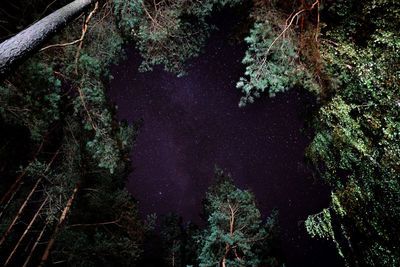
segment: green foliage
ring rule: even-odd
[[[106,89],[103,80],[108,78],[108,70],[107,66],[117,58],[117,54],[121,52],[122,39],[119,35],[115,24],[112,18],[102,19],[102,23],[95,23],[86,36],[87,43],[82,47],[77,65],[71,60],[71,64],[66,66],[64,71],[70,78],[75,77],[76,69],[80,75],[77,81],[78,85],[78,93],[73,101],[74,109],[74,115],[79,115],[87,132],[94,132],[93,138],[86,143],[86,147],[92,156],[92,158],[98,162],[98,166],[108,169],[112,174],[118,166],[121,156],[121,151],[126,149],[129,143],[121,143],[118,131],[124,128],[123,133],[128,140],[133,133],[128,133],[130,127],[119,127],[114,122],[106,100],[105,91]],[[76,51],[71,51],[67,50],[66,61],[75,57]],[[101,20],[101,14],[94,15],[94,20]],[[107,13],[111,11],[106,9]]]
[[[125,33],[129,33],[135,41],[136,45],[144,59],[139,69],[142,71],[151,71],[153,65],[162,64],[164,65],[165,70],[173,72],[179,75],[183,75],[185,71],[184,63],[189,59],[198,56],[201,48],[205,40],[208,36],[208,27],[203,18],[198,18],[193,14],[197,4],[196,1],[144,1],[140,0],[126,1],[114,0],[115,6],[114,11],[120,19],[119,25]]]
[[[46,183],[45,189],[50,198],[49,204],[46,213],[49,221],[49,212],[54,210],[53,218],[58,219],[78,179],[80,180],[80,188],[69,213],[63,230],[58,234],[52,256],[53,260],[67,261],[69,266],[96,266],[112,263],[124,266],[132,266],[141,255],[145,234],[152,229],[152,224],[143,222],[138,213],[136,203],[131,196],[123,187],[123,178],[126,172],[123,161],[119,160],[118,166],[112,175],[108,169],[99,167],[96,161],[92,161],[86,154],[91,152],[86,150],[84,135],[78,136],[82,130],[82,126],[79,121],[72,118],[68,118],[69,131],[65,134],[62,153],[62,162],[56,165],[51,172],[46,173],[46,180],[51,183]],[[83,139],[78,142],[76,135]]]
[[[248,45],[248,49],[242,61],[246,66],[245,77],[241,77],[235,86],[243,91],[244,96],[240,100],[239,106],[244,106],[248,103],[252,103],[267,90],[269,97],[273,97],[280,92],[284,92],[298,84],[300,84],[311,91],[317,87],[313,82],[310,75],[306,71],[303,66],[299,64],[294,34],[290,29],[281,34],[285,29],[280,26],[284,24],[270,6],[266,5],[259,5],[253,11],[252,16],[255,21],[254,26],[250,31],[250,35],[245,40]]]
[[[37,143],[54,128],[61,129],[55,138],[51,137],[52,146],[61,143],[60,160],[56,160],[51,169],[46,170],[47,157],[36,161],[28,167],[28,176],[43,179],[43,188],[49,200],[42,215],[51,227],[55,225],[78,179],[82,180],[82,187],[67,219],[67,226],[58,236],[52,256],[54,260],[67,260],[69,265],[99,266],[111,262],[116,265],[133,265],[141,253],[144,236],[152,227],[140,220],[135,202],[129,194],[122,189],[129,161],[126,156],[134,142],[138,127],[116,122],[106,99],[105,93],[110,76],[107,67],[120,53],[123,40],[119,33],[134,40],[143,58],[142,70],[151,70],[153,65],[164,64],[165,69],[181,75],[187,70],[186,62],[199,54],[212,27],[205,22],[214,9],[239,4],[240,0],[169,1],[113,0],[113,8],[108,4],[96,13],[90,23],[81,48],[74,45],[49,49],[39,53],[22,65],[17,72],[0,86],[0,122],[29,130],[33,143]],[[320,213],[308,216],[305,225],[311,236],[326,238],[334,242],[340,254],[351,264],[365,266],[396,266],[400,260],[400,236],[397,225],[400,220],[400,123],[399,119],[400,89],[400,37],[397,29],[400,15],[400,4],[395,0],[344,1],[327,1],[321,6],[322,32],[319,47],[323,65],[321,69],[327,93],[319,95],[322,101],[313,123],[315,134],[306,154],[317,169],[318,174],[332,187],[331,204]],[[280,261],[275,258],[273,244],[277,238],[277,213],[275,211],[264,226],[252,192],[235,188],[232,179],[217,168],[217,181],[207,193],[204,209],[208,220],[207,228],[199,235],[195,227],[185,229],[177,217],[166,218],[161,236],[166,251],[165,260],[170,266],[172,257],[177,265],[196,264],[194,248],[199,247],[198,261],[203,265],[218,265],[223,261],[230,266],[278,265]],[[243,60],[247,70],[236,86],[244,92],[240,107],[267,92],[270,97],[299,85],[314,92],[319,88],[307,70],[315,68],[301,64],[297,55],[306,53],[296,48],[297,38],[291,28],[284,32],[285,21],[272,5],[256,5],[251,15],[255,22],[246,41],[249,47]],[[58,43],[65,43],[80,38],[82,18],[73,23],[52,41]]]
[[[241,2],[240,0],[201,0],[203,1],[169,0],[154,1],[136,0],[125,1],[117,0],[112,0],[115,6],[114,13],[119,19],[119,26],[125,36],[130,36],[134,40],[139,51],[143,58],[143,62],[139,68],[140,71],[151,71],[154,65],[163,64],[165,70],[176,73],[179,76],[185,75],[187,67],[186,63],[188,60],[198,56],[210,31],[213,27],[209,26],[206,22],[206,17],[210,15],[213,9],[227,5],[232,6]]]
[[[331,218],[331,214],[329,209],[324,209],[320,213],[308,216],[307,220],[305,222],[305,226],[307,230],[308,233],[313,237],[317,237],[324,238],[328,240],[332,240],[335,244],[338,250],[339,255],[343,256],[339,243],[336,241],[333,228],[332,225]]]
[[[68,251],[67,258],[68,266],[97,266],[112,262],[121,266],[133,266],[140,252],[140,248],[128,238],[122,236],[116,237],[115,234],[111,235],[105,232],[96,232],[91,236],[84,232],[65,231],[60,234],[59,242],[62,242],[66,244],[71,244],[75,245],[64,249],[66,254]],[[58,258],[56,254],[54,258]],[[119,254],[119,258],[115,256]]]
[[[124,266],[132,266],[141,254],[145,234],[152,229],[151,220],[147,223],[142,221],[137,210],[136,203],[128,192],[122,189],[130,166],[128,154],[133,144],[139,125],[129,125],[116,121],[111,108],[107,102],[105,93],[109,78],[108,68],[121,51],[122,40],[110,9],[110,5],[104,5],[91,19],[83,42],[80,48],[76,45],[47,49],[31,58],[11,77],[0,88],[1,120],[11,124],[18,124],[29,129],[35,142],[47,132],[51,149],[59,147],[59,153],[50,169],[46,170],[49,159],[45,156],[39,155],[40,159],[31,164],[26,175],[35,179],[42,178],[40,186],[48,200],[40,216],[47,224],[49,231],[53,231],[78,181],[80,186],[63,225],[63,229],[56,237],[56,241],[51,255],[52,261],[66,261],[68,266],[103,266],[111,263]],[[82,18],[72,23],[51,42],[66,43],[80,38]],[[31,186],[32,181],[26,183]]]
[[[262,225],[261,215],[256,206],[254,195],[248,190],[243,191],[235,187],[230,176],[225,176],[221,170],[216,168],[216,183],[212,185],[207,193],[204,207],[205,213],[208,217],[208,225],[201,236],[197,237],[200,247],[200,252],[199,256],[200,266],[219,266],[222,262],[228,266],[257,266],[262,265],[262,254],[258,249],[258,244],[262,243],[271,238],[270,234],[276,231],[275,219],[270,219],[266,227]],[[269,262],[275,262],[270,260]]]
[[[81,96],[74,99],[74,115],[78,115],[79,111],[79,117],[83,118],[83,123],[85,130],[89,131],[94,130],[95,134],[93,140],[87,142],[86,146],[88,150],[92,155],[93,158],[98,162],[98,166],[109,169],[111,174],[113,173],[118,164],[119,157],[119,153],[117,141],[112,134],[112,118],[108,109],[103,109],[106,105],[106,101],[101,81],[94,84],[92,80],[83,80],[81,84],[87,86],[80,88]]]
[[[76,224],[72,223],[68,226],[59,235],[53,255],[54,259],[67,260],[69,266],[95,266],[113,263],[113,265],[126,266],[133,266],[142,252],[141,245],[144,239],[145,233],[150,229],[140,221],[136,206],[130,195],[125,190],[116,191],[100,191],[99,189],[98,193],[87,193],[81,194],[78,199],[77,207],[70,216],[70,221],[76,221]],[[102,194],[102,192],[106,192],[109,194]],[[100,202],[98,198],[103,199]]]
[[[34,61],[30,61],[20,67],[20,74],[10,78],[10,80],[5,82],[3,86],[0,86],[0,114],[5,121],[12,124],[20,125],[24,125],[28,127],[31,133],[32,139],[37,141],[42,138],[50,124],[59,119],[60,115],[59,104],[60,106],[60,93],[61,81],[57,79],[53,71],[52,67],[42,63]]]
[[[400,127],[399,116],[400,82],[398,72],[400,59],[398,51],[400,51],[399,34],[396,28],[400,14],[400,5],[391,1],[343,1],[329,5],[328,10],[334,18],[347,17],[338,24],[328,25],[324,38],[331,40],[322,42],[321,53],[334,95],[319,111],[314,123],[315,135],[307,151],[307,155],[318,169],[319,174],[335,189],[329,210],[331,217],[338,221],[341,231],[335,231],[336,236],[343,236],[349,244],[341,245],[344,256],[351,262],[362,265],[377,266],[395,266],[400,260],[398,251],[400,237],[396,229],[400,208],[400,186],[398,181],[400,166]],[[326,231],[326,220],[316,221],[312,215],[308,221],[316,229],[322,229],[332,237],[332,230]]]

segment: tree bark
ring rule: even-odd
[[[35,52],[58,31],[67,25],[72,20],[82,13],[95,0],[76,0],[71,3],[61,8],[19,33],[15,36],[7,40],[0,44],[0,81],[6,77],[10,72],[14,68],[20,64],[32,54]]]
[[[18,212],[11,223],[3,234],[2,238],[0,240],[0,247],[11,230],[17,220],[22,213],[24,209],[29,201],[31,197],[35,191],[42,179],[42,177],[39,177],[37,181],[25,200],[23,204],[21,206]],[[46,167],[46,168],[43,173],[47,172],[54,160],[58,154],[60,150],[60,147],[53,156],[52,158]]]
[[[40,212],[46,203],[47,203],[48,197],[46,197],[46,198],[41,205],[37,211],[29,224],[23,233],[15,246],[13,250],[10,254],[3,266],[3,267],[7,266],[11,259],[21,243],[24,238],[29,231],[33,224],[36,220]]]
[[[47,219],[46,222],[42,229],[33,246],[31,249],[31,250],[22,267],[26,267],[28,264],[32,255],[40,241],[42,236],[44,233],[48,223]]]
[[[17,220],[22,213],[28,202],[35,191],[37,187],[42,179],[43,178],[39,178],[30,192],[24,202],[21,206],[18,212],[11,223],[3,234],[3,235],[0,241],[0,246],[2,245],[6,238],[9,233]]]
[[[63,211],[57,224],[54,232],[50,240],[47,245],[43,255],[40,262],[39,267],[41,267],[45,266],[47,260],[50,254],[51,249],[54,245],[57,234],[61,229],[63,223],[66,218],[67,214],[78,191],[80,183],[79,179],[75,187],[71,196],[68,201],[66,206]]]

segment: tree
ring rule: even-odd
[[[184,263],[184,254],[185,244],[187,237],[183,225],[182,218],[174,214],[171,214],[163,218],[161,225],[160,237],[163,249],[163,256],[164,262],[166,266],[186,266]]]
[[[104,92],[107,87],[108,67],[111,62],[116,60],[116,55],[121,49],[122,39],[119,35],[111,9],[112,4],[104,4],[96,14],[95,9],[87,16],[74,21],[52,39],[49,48],[35,54],[19,67],[0,87],[0,122],[6,121],[7,125],[19,125],[31,131],[30,139],[36,143],[47,137],[49,146],[42,149],[47,152],[27,167],[27,178],[41,178],[40,185],[40,196],[49,196],[34,224],[28,228],[29,234],[36,234],[25,249],[31,252],[27,258],[18,242],[20,233],[15,231],[8,235],[1,258],[9,256],[10,260],[9,265],[39,264],[40,257],[33,256],[42,253],[49,262],[66,262],[70,265],[103,266],[111,263],[122,266],[132,266],[141,254],[145,232],[150,229],[150,222],[143,223],[138,213],[136,203],[130,195],[123,189],[126,176],[130,168],[128,153],[134,142],[134,127],[115,120],[115,110],[107,103]],[[60,155],[57,162],[43,175],[49,147],[61,146]],[[6,220],[12,220],[18,212],[11,204],[4,214]],[[36,180],[32,181],[26,179],[19,192],[29,192]],[[36,246],[45,242],[44,236],[50,237],[54,233],[45,255],[45,246]],[[15,202],[24,201],[24,195],[15,194]],[[79,190],[73,194],[74,186],[80,177]],[[25,210],[18,219],[23,219],[29,210]],[[83,31],[87,27],[85,39],[81,40]],[[1,156],[11,154],[2,149]],[[29,201],[36,200],[32,197]]]
[[[330,17],[330,23],[324,31],[321,40],[321,58],[325,64],[324,70],[329,78],[332,96],[323,104],[314,118],[314,137],[306,152],[308,157],[317,168],[319,174],[332,188],[331,204],[320,213],[309,216],[306,222],[307,230],[311,235],[330,239],[337,247],[340,254],[351,264],[363,266],[396,266],[400,259],[398,222],[400,218],[400,185],[399,181],[400,159],[400,131],[399,114],[400,92],[398,71],[400,59],[398,51],[400,48],[398,27],[400,4],[392,1],[346,1],[331,3],[327,6],[325,16]]]
[[[263,263],[262,254],[261,250],[257,250],[259,244],[267,244],[264,242],[274,236],[273,232],[277,230],[276,225],[276,220],[270,220],[266,225],[262,225],[261,215],[256,205],[256,201],[254,195],[249,191],[236,188],[229,174],[226,177],[221,169],[216,168],[216,180],[215,184],[211,186],[206,196],[204,204],[204,210],[205,214],[208,218],[208,226],[198,238],[200,245],[200,252],[199,256],[200,266],[256,266]],[[272,216],[276,218],[276,213]],[[271,263],[276,261],[268,261]],[[274,224],[275,227],[270,227]]]
[[[117,0],[113,0],[115,6],[114,13],[119,19],[119,27],[125,34],[133,39],[143,59],[139,71],[151,71],[154,65],[163,64],[166,71],[175,72],[178,76],[185,75],[187,68],[186,63],[188,60],[198,56],[212,28],[211,26],[207,24],[206,19],[216,7],[233,6],[241,2],[241,0],[204,0],[200,1],[194,0],[159,0],[155,1],[149,0],[131,0],[127,1]]]
[[[248,103],[253,103],[255,99],[267,92],[269,97],[274,97],[277,93],[284,92],[292,88],[297,84],[300,84],[310,91],[315,91],[318,87],[312,78],[308,70],[301,64],[299,64],[299,52],[296,46],[297,42],[297,38],[295,33],[290,27],[296,16],[291,16],[287,19],[277,14],[277,7],[271,1],[263,2],[256,4],[250,16],[255,21],[248,37],[245,38],[248,48],[242,61],[246,66],[246,70],[243,77],[241,77],[235,86],[242,91],[244,95],[239,102],[240,107],[244,106]],[[301,13],[307,9],[303,9],[295,14]]]
[[[18,34],[0,44],[0,79],[5,76],[15,67],[27,58],[33,53],[38,50],[41,45],[62,28],[84,11],[94,0],[76,0],[69,4],[47,16]]]
[[[163,218],[160,227],[160,237],[162,248],[162,254],[164,263],[163,266],[173,266],[177,267],[192,266],[198,266],[197,257],[197,243],[195,237],[199,235],[201,231],[197,225],[191,222],[189,222],[184,225],[181,217],[175,214],[169,214]]]

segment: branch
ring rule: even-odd
[[[57,0],[52,1],[51,3],[47,5],[43,12],[39,15],[39,18],[41,18],[46,12],[50,6],[54,4]]]
[[[94,8],[89,15],[86,20],[83,27],[82,32],[80,43],[78,47],[78,49],[76,53],[75,60],[75,73],[78,74],[78,61],[79,55],[83,42],[83,40],[87,31],[88,25],[89,22],[91,18],[96,11],[98,7],[98,2],[96,2]]]
[[[235,218],[235,212],[229,202],[229,199],[228,201],[228,205],[231,212],[230,227],[230,234],[233,235],[234,222]]]
[[[244,259],[238,256],[236,247],[235,246],[234,251],[235,256],[238,260],[242,260]]]
[[[88,110],[86,106],[85,101],[84,101],[82,92],[80,87],[79,86],[77,87],[80,95],[80,98],[84,108],[85,109],[88,116],[90,122],[94,130],[97,131],[97,129]]]
[[[81,37],[80,39],[78,39],[74,41],[68,43],[58,44],[53,44],[45,47],[39,50],[39,52],[41,52],[50,48],[61,47],[63,47],[75,44],[81,41],[82,41]]]
[[[142,2],[142,6],[144,10],[153,23],[157,25],[161,28],[163,28],[163,26],[158,23],[150,14],[146,8],[144,2]]]
[[[117,222],[121,221],[122,217],[122,214],[121,214],[118,219],[117,219],[113,221],[97,223],[83,224],[75,224],[67,226],[66,225],[66,229],[73,227],[84,227],[88,226],[105,225],[114,224],[120,227],[123,227]]]
[[[288,18],[286,21],[286,26],[282,32],[276,37],[267,50],[267,51],[260,66],[257,71],[256,78],[259,75],[261,70],[265,64],[268,56],[269,52],[278,39],[280,39],[291,26],[293,23],[294,19],[302,13],[306,11],[308,11],[312,10],[317,4],[319,9],[319,0],[316,0],[310,8],[306,9],[306,8],[299,11],[295,14],[293,16],[293,11],[292,13]],[[319,11],[318,14],[318,22],[317,27],[319,27]],[[291,21],[290,19],[289,25],[287,22],[290,18],[292,16]],[[316,35],[316,40],[317,42],[318,38]],[[318,29],[317,31],[317,36],[318,34]]]
[[[80,38],[71,42],[67,43],[59,44],[53,44],[40,49],[39,52],[41,52],[50,48],[61,47],[63,47],[76,44],[77,43],[82,42],[86,33],[87,27],[88,19],[90,20],[92,13],[94,13],[98,6],[98,2],[97,1],[94,9],[90,14],[84,25],[86,25],[86,29],[84,33],[82,29],[82,34]]]
[[[290,22],[280,34],[274,40],[269,47],[266,53],[267,56],[269,52],[272,47],[275,43],[290,27],[293,23],[294,19],[303,12],[312,10],[317,3],[319,8],[319,0],[316,0],[313,4],[309,9],[303,9],[299,11],[294,15],[290,21]],[[318,22],[319,20],[319,15],[318,17]]]
[[[76,0],[52,13],[19,33],[13,37],[1,43],[0,44],[0,80],[3,80],[12,70],[40,48],[46,41],[71,21],[81,14],[84,10],[90,6],[93,0]]]

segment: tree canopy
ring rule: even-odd
[[[257,207],[255,197],[250,191],[237,188],[234,184],[230,175],[225,175],[221,169],[216,168],[216,180],[207,193],[204,205],[204,211],[208,221],[207,227],[199,237],[200,247],[199,261],[201,266],[263,266],[267,264],[270,266],[278,266],[278,261],[272,255],[268,255],[268,242],[275,241],[277,230],[277,211],[273,213],[264,226],[262,221],[260,212]]]
[[[314,175],[331,187],[331,203],[320,212],[309,216],[304,225],[310,235],[331,240],[347,264],[353,266],[396,266],[400,262],[398,222],[400,218],[400,122],[399,118],[400,96],[399,86],[400,52],[399,32],[400,2],[388,0],[299,1],[181,0],[115,0],[101,1],[77,0],[67,5],[67,1],[21,0],[23,7],[6,3],[0,24],[4,42],[0,44],[0,74],[6,78],[0,82],[0,175],[4,178],[0,186],[1,197],[1,248],[3,252],[0,258],[7,265],[45,264],[49,259],[53,262],[92,266],[110,263],[126,266],[136,265],[143,252],[145,241],[156,217],[141,218],[135,199],[124,190],[125,177],[131,171],[129,153],[140,131],[141,120],[130,125],[116,119],[116,109],[107,102],[106,93],[110,82],[109,66],[123,56],[123,43],[134,43],[143,58],[140,71],[150,71],[154,65],[162,64],[166,70],[182,76],[187,72],[189,60],[200,54],[211,31],[216,28],[207,20],[220,8],[249,8],[247,22],[238,25],[247,37],[243,40],[248,47],[242,61],[246,70],[235,86],[243,93],[238,106],[243,107],[262,97],[273,97],[288,90],[314,94],[316,105],[307,121],[310,143],[305,152],[308,163],[315,169]],[[217,168],[215,182],[206,194],[204,209],[207,225],[201,230],[194,226],[185,227],[177,215],[165,217],[160,235],[163,248],[163,261],[170,266],[189,264],[235,266],[280,265],[282,260],[274,256],[273,243],[278,242],[277,212],[273,211],[268,220],[263,222],[254,196],[250,191],[237,188],[230,177]],[[45,235],[51,241],[43,248],[39,247]]]

